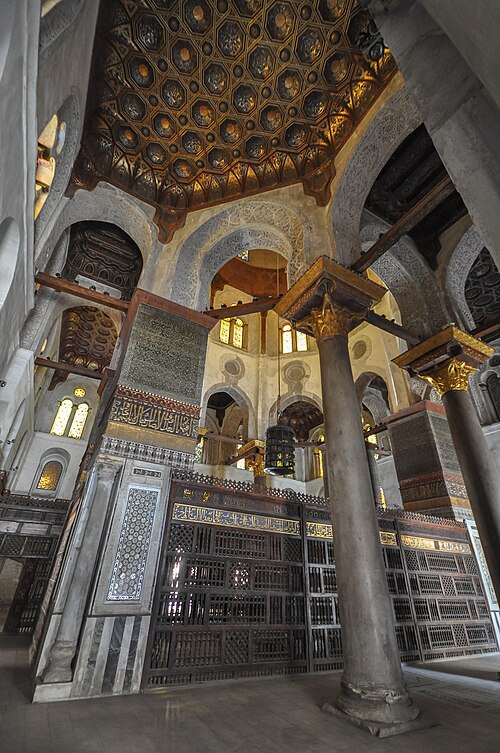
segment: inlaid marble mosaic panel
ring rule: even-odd
[[[136,601],[140,599],[151,538],[151,532],[160,490],[147,489],[140,487],[130,487],[125,512],[119,537],[118,545],[107,596],[108,601]]]

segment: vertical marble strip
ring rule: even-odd
[[[125,674],[123,689],[123,693],[131,693],[132,680],[136,656],[137,652],[137,648],[140,630],[142,618],[140,617],[135,617],[133,626],[129,652]]]
[[[122,693],[123,691],[124,681],[127,665],[134,622],[134,617],[126,616],[121,646],[118,661],[114,687],[114,693]]]
[[[118,616],[114,618],[113,623],[110,642],[106,661],[101,689],[101,694],[109,694],[113,693],[114,689],[118,663],[122,642],[126,616]]]
[[[114,621],[115,618],[111,617],[112,618],[104,618],[104,622],[101,639],[96,658],[94,674],[91,683],[89,695],[100,695],[103,679],[104,671],[108,655]]]
[[[87,662],[85,668],[81,691],[81,695],[84,697],[90,695],[90,691],[100,644],[104,626],[105,618],[99,618],[95,620]],[[91,621],[87,620],[86,625],[87,629],[90,627]]]

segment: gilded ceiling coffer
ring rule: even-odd
[[[155,219],[165,242],[184,221],[186,211],[301,181],[305,191],[323,205],[328,202],[335,156],[397,68],[387,49],[377,61],[366,58],[356,44],[371,17],[352,0],[298,4],[271,0],[179,0],[168,3],[146,0],[140,5],[119,0],[102,4],[94,49],[94,63],[84,135],[69,191],[94,188],[99,181],[106,181],[157,207]]]

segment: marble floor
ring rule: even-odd
[[[31,705],[28,700],[30,684],[27,662],[27,640],[18,637],[0,636],[0,753],[282,753],[368,753],[382,751],[393,753],[497,753],[500,749],[500,682],[464,677],[423,668],[406,668],[405,674],[413,696],[427,718],[432,718],[439,725],[400,736],[381,740],[321,711],[319,705],[334,698],[339,679],[338,673],[242,682],[208,687],[204,686],[129,697],[105,698],[72,702]],[[499,655],[491,658],[498,663]]]

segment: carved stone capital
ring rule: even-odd
[[[310,314],[307,321],[318,344],[323,340],[330,337],[339,336],[347,336],[352,329],[359,324],[363,317],[359,312],[355,312],[346,307],[333,302],[330,297],[329,293],[325,293],[322,306],[311,310]]]
[[[119,464],[110,460],[98,460],[96,464],[96,469],[98,481],[101,481],[105,483],[111,483],[113,482],[120,467]]]
[[[475,373],[476,367],[455,358],[450,359],[430,372],[419,376],[433,386],[440,396],[449,391],[467,391],[469,386],[469,378],[471,374]]]

